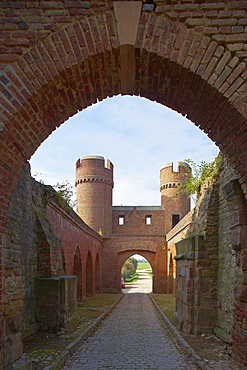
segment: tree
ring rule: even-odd
[[[121,271],[121,274],[124,279],[127,279],[134,275],[136,271],[138,262],[137,261],[134,257],[130,257],[132,258],[127,259],[124,264]]]
[[[201,185],[207,181],[212,181],[216,179],[218,175],[220,164],[221,166],[222,159],[221,152],[219,155],[211,162],[207,162],[203,160],[198,164],[190,159],[184,160],[186,166],[189,165],[192,170],[190,173],[186,173],[184,177],[184,181],[182,185],[178,186],[178,190],[177,195],[184,194],[185,192],[188,196],[200,193]]]
[[[56,190],[57,196],[57,200],[59,200],[63,206],[70,206],[72,209],[75,205],[76,202],[77,201],[73,200],[74,192],[74,187],[66,180],[61,183],[58,183],[52,187]]]

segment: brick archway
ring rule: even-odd
[[[208,134],[224,153],[234,168],[244,193],[247,198],[246,172],[247,127],[246,123],[247,101],[246,43],[247,37],[245,26],[247,2],[232,1],[211,3],[196,0],[192,3],[183,1],[157,1],[155,9],[150,11],[142,5],[142,1],[110,1],[105,4],[95,1],[79,6],[74,2],[59,1],[19,3],[12,1],[3,3],[3,14],[1,21],[3,25],[8,24],[0,34],[0,39],[2,47],[0,83],[1,114],[0,129],[0,175],[1,179],[0,196],[0,234],[4,233],[6,216],[12,191],[26,162],[45,139],[60,125],[71,116],[86,107],[109,96],[120,94],[139,95],[161,103],[183,114]],[[34,14],[38,22],[31,22]]]
[[[124,21],[120,18],[116,24],[119,12],[114,2],[114,10],[108,9],[88,17],[72,18],[70,24],[61,28],[56,32],[47,32],[46,37],[30,47],[23,49],[20,56],[13,55],[14,62],[7,65],[2,71],[0,82],[2,111],[1,130],[1,175],[3,179],[1,189],[2,208],[1,215],[1,231],[4,231],[4,222],[12,189],[17,180],[26,161],[53,130],[78,111],[96,102],[114,94],[126,93],[143,96],[161,103],[183,114],[205,131],[227,156],[236,170],[243,189],[246,195],[246,156],[245,93],[246,67],[241,52],[235,52],[232,45],[237,36],[236,31],[230,38],[231,28],[227,29],[226,33],[219,32],[219,27],[206,27],[203,12],[209,16],[210,5],[200,4],[194,6],[201,14],[198,19],[190,12],[179,21],[168,15],[169,6],[160,8],[160,14],[141,12],[140,1],[135,2],[115,2],[118,4],[125,3],[124,11],[129,13],[134,5],[137,15],[131,24],[136,36],[134,40],[124,38]],[[223,25],[228,13],[233,16],[234,11],[230,10],[223,15],[225,8],[234,9],[234,2],[230,1],[228,5],[223,3],[214,10],[219,16],[218,23]],[[237,23],[231,18],[231,24]]]
[[[156,257],[156,253],[155,253],[151,251],[127,250],[119,253],[118,254],[118,263],[119,273],[119,277],[118,281],[120,281],[121,274],[121,270],[123,265],[126,260],[134,255],[134,254],[138,254],[145,258],[149,263],[152,269],[153,274],[152,283],[152,291],[155,291],[155,280],[157,267],[156,264],[157,264]]]

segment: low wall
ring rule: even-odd
[[[72,331],[79,321],[79,316],[77,313],[77,276],[60,276],[62,277],[36,279],[35,285],[36,293],[36,304],[37,320],[42,330],[52,332],[57,332],[62,328],[68,332]]]

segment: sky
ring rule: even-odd
[[[124,96],[118,96],[108,98],[87,108],[69,119],[47,138],[37,150],[30,160],[32,176],[38,181],[42,180],[46,184],[53,185],[67,181],[74,185],[75,179],[75,163],[79,158],[89,155],[99,155],[111,160],[114,166],[114,176],[113,205],[160,205],[159,178],[160,169],[170,162],[174,162],[174,170],[176,170],[178,161],[190,159],[198,163],[202,160],[211,161],[218,155],[218,149],[208,137],[190,121],[181,115],[162,105],[140,97]]]

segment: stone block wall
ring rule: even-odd
[[[247,311],[246,268],[245,259],[246,253],[247,207],[242,190],[233,171],[223,159],[218,180],[214,183],[206,185],[202,190],[201,194],[193,213],[191,223],[186,233],[186,238],[175,244],[179,254],[175,257],[177,266],[177,311],[175,317],[177,325],[183,330],[198,334],[212,331],[223,340],[233,344],[233,352],[236,359],[242,366],[247,367],[247,352],[246,340],[247,336],[246,323]],[[199,236],[203,240],[199,249],[200,243],[195,242]],[[179,224],[175,227],[180,229]]]
[[[77,276],[59,276],[61,277],[49,278],[37,278],[35,282],[36,294],[36,318],[42,330],[52,332],[57,332],[63,327],[68,333],[79,323],[79,317],[77,313]]]
[[[202,265],[204,268],[204,279],[210,279],[210,296],[214,295],[216,300],[212,307],[216,310],[217,319],[213,327],[218,336],[226,341],[231,342],[231,337],[233,321],[234,286],[235,282],[236,260],[235,252],[232,248],[230,236],[230,216],[223,190],[224,186],[229,180],[235,176],[233,172],[228,165],[224,161],[221,168],[221,174],[218,182],[212,186],[205,184],[200,197],[197,202],[197,205],[193,213],[193,217],[191,225],[186,236],[201,235],[205,238],[205,257],[208,261],[205,260]]]
[[[4,345],[4,366],[10,365],[22,356],[22,339],[28,337],[38,330],[40,326],[37,320],[36,313],[35,294],[35,280],[38,277],[46,277],[57,276],[64,272],[62,264],[61,249],[61,241],[56,235],[46,216],[45,204],[48,198],[51,194],[50,187],[43,186],[32,179],[30,175],[28,164],[19,180],[12,198],[11,204],[8,215],[7,227],[7,231],[4,236],[3,262],[4,264],[4,294],[3,305],[4,309],[3,313],[4,333],[3,341]]]
[[[194,236],[196,237],[187,238],[181,241],[176,244],[177,254],[175,257],[177,264],[176,308],[175,320],[180,329],[180,330],[198,335],[204,333],[211,333],[216,324],[217,316],[216,298],[215,295],[216,291],[214,285],[217,272],[211,268],[207,255],[205,240],[203,236]]]
[[[218,299],[217,307],[218,305],[217,318],[217,325],[214,330],[218,336],[227,342],[232,343],[233,316],[234,314],[233,310],[235,298],[234,294],[235,288],[235,281],[237,270],[236,257],[236,253],[233,247],[231,239],[231,212],[229,212],[228,203],[225,193],[225,187],[235,176],[233,171],[227,166],[222,166],[222,174],[219,179],[219,241],[218,264],[217,301]]]
[[[238,362],[247,368],[247,290],[247,268],[246,261],[247,249],[246,245],[247,233],[247,207],[243,192],[238,181],[233,179],[226,184],[224,188],[224,192],[227,203],[230,216],[230,234],[232,247],[236,255],[235,281],[234,286],[234,294],[233,325],[232,339],[233,339],[234,354]]]
[[[32,191],[32,181],[28,175],[30,169],[26,168],[23,175],[18,182],[18,190],[14,193],[8,214],[7,225],[7,229],[3,239],[3,348],[4,366],[11,364],[22,355],[22,337],[30,335],[38,329],[38,325],[35,316],[34,291],[34,279],[37,275],[37,251],[35,247],[36,243],[36,238],[34,233],[36,216],[33,208]]]
[[[55,191],[49,186],[42,185],[31,178],[29,165],[27,165],[15,189],[8,214],[7,229],[3,239],[4,292],[3,297],[3,363],[6,368],[21,358],[23,349],[22,339],[31,335],[41,328],[45,330],[51,330],[55,331],[62,327],[69,331],[77,324],[78,318],[76,313],[77,301],[77,277],[73,276],[76,250],[79,244],[81,250],[81,265],[84,269],[83,279],[85,284],[87,271],[86,266],[87,257],[89,250],[94,258],[92,269],[92,277],[95,282],[97,274],[97,290],[101,290],[101,275],[100,271],[101,257],[101,237],[88,226],[70,209],[63,209],[56,201]],[[60,230],[60,234],[55,231],[57,226]],[[66,268],[71,276],[65,275]],[[96,265],[96,253],[98,257]]]

